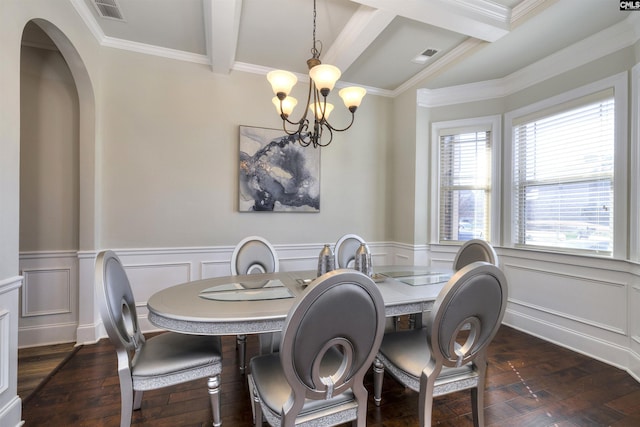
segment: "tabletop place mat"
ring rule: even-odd
[[[419,276],[396,278],[403,283],[413,286],[420,286],[437,284],[447,282],[451,278],[451,274],[445,274],[440,273],[436,274],[432,274]]]
[[[222,284],[211,287],[204,290],[199,294],[200,298],[221,301],[253,301],[292,298],[294,294],[279,280],[246,281]]]
[[[424,276],[443,275],[444,273],[436,271],[425,269],[418,269],[420,270],[388,271],[380,272],[380,274],[393,278],[400,278],[420,276]]]

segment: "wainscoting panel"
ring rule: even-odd
[[[4,393],[9,387],[9,376],[10,346],[8,345],[9,341],[9,335],[10,331],[9,328],[10,314],[8,310],[1,309],[0,312],[0,343],[4,344],[0,348],[0,395]]]
[[[588,276],[586,271],[574,271],[573,274],[549,267],[545,270],[535,267],[528,267],[505,262],[502,267],[509,280],[509,300],[513,303],[535,310],[623,335],[627,333],[627,324],[626,311],[619,308],[626,307],[627,290],[626,283],[600,279]]]
[[[17,350],[18,338],[18,332],[15,326],[18,321],[19,303],[19,290],[22,284],[22,276],[17,276],[6,278],[0,277],[0,426],[21,426],[21,400],[17,393],[17,368],[18,354]]]
[[[52,252],[20,253],[19,265],[24,281],[20,294],[19,347],[26,347],[76,341],[76,331],[78,323],[78,259],[76,251],[50,251]]]
[[[191,280],[191,275],[192,263],[188,262],[183,262],[179,263],[160,263],[138,264],[133,265],[127,264],[123,264],[131,285],[136,301],[139,305],[145,306],[149,297],[160,290],[176,284],[187,282]],[[144,314],[146,317],[146,309]]]
[[[71,313],[72,309],[71,304],[71,271],[67,268],[61,268],[57,269],[23,269],[24,285],[23,283],[22,313],[22,317],[40,316]]]

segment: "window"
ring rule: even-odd
[[[603,91],[516,119],[513,123],[513,213],[515,221],[514,238],[516,245],[559,248],[571,250],[611,253],[613,247],[614,199],[614,145],[615,141],[614,98],[612,89]]]
[[[433,123],[433,141],[438,143],[434,157],[434,170],[438,171],[437,180],[436,199],[438,203],[437,238],[438,242],[451,242],[464,241],[476,238],[490,240],[491,230],[492,197],[493,179],[499,175],[494,169],[493,147],[499,135],[499,118],[492,117],[461,121]]]

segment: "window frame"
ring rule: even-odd
[[[440,176],[440,136],[451,129],[464,129],[464,131],[473,132],[490,130],[491,134],[490,140],[491,158],[490,203],[490,214],[488,220],[491,234],[484,239],[495,245],[500,245],[500,219],[501,211],[500,207],[501,195],[501,155],[502,127],[500,114],[480,117],[437,122],[433,122],[431,126],[431,183],[430,198],[433,209],[430,224],[430,240],[432,244],[453,245],[461,245],[464,241],[440,240],[440,210],[439,206],[441,185]]]
[[[615,107],[614,137],[613,214],[612,222],[614,223],[613,246],[610,257],[624,260],[627,256],[626,249],[628,245],[628,183],[627,104],[628,100],[627,83],[627,71],[574,89],[552,97],[506,113],[504,121],[504,170],[503,181],[509,190],[504,192],[503,207],[503,242],[505,246],[521,249],[532,249],[552,252],[569,253],[585,255],[585,251],[566,248],[540,247],[532,248],[526,245],[519,245],[515,241],[517,222],[513,207],[515,201],[513,192],[511,187],[514,182],[514,158],[515,154],[514,139],[514,123],[521,117],[553,109],[562,104],[570,102],[601,91],[613,88]],[[593,256],[610,256],[593,253]]]

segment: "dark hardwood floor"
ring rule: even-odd
[[[77,349],[72,342],[60,344],[19,349],[18,354],[19,361],[18,366],[18,394],[23,400],[28,400],[39,388],[45,384],[49,376],[53,375],[65,362],[67,358],[71,357]]]
[[[640,383],[623,371],[507,327],[503,325],[489,349],[488,385],[485,392],[486,422],[487,426],[640,426]],[[83,346],[23,404],[23,417],[26,426],[119,426],[120,400],[115,351],[106,339],[97,344]],[[132,426],[210,426],[212,421],[205,380],[145,393],[142,409],[133,413]],[[251,427],[251,413],[245,377],[238,370],[234,338],[225,336],[222,384],[222,405],[223,427]],[[378,408],[372,402],[372,378],[370,374],[366,381],[370,392],[367,426],[386,427],[417,426],[417,393],[402,387],[389,377],[385,377],[382,406]],[[461,392],[435,399],[433,424],[443,426],[472,426],[468,393]],[[258,340],[253,336],[248,338],[248,353],[255,354]]]

